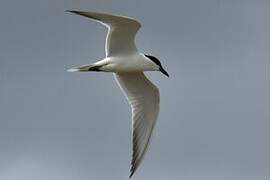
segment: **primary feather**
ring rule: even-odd
[[[132,109],[133,131],[133,151],[131,167],[130,174],[130,178],[134,174],[141,162],[148,147],[152,132],[159,113],[159,92],[158,88],[147,79],[143,72],[135,73],[115,74],[116,79],[118,83],[128,100],[130,104]]]
[[[104,25],[108,28],[108,32],[107,32],[105,49],[107,57],[121,54],[126,53],[124,54],[130,53],[137,52],[137,50],[134,39],[137,32],[141,26],[139,22],[138,21],[134,19],[129,17],[112,15],[103,13],[78,11],[67,11],[69,12],[84,16],[92,19]]]

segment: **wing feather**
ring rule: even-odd
[[[130,17],[123,16],[119,16],[108,14],[95,12],[85,11],[67,11],[69,12],[84,16],[92,19],[106,26],[108,29],[106,40],[106,49],[105,47],[107,57],[116,55],[129,53],[136,52],[137,50],[135,43],[135,37],[137,32],[141,26],[141,24],[136,20]]]
[[[116,79],[118,83],[128,100],[130,104],[132,109],[133,131],[133,149],[132,160],[131,164],[130,177],[134,174],[141,162],[148,147],[151,136],[159,111],[159,92],[158,88],[147,79],[143,72],[135,73],[115,74]]]

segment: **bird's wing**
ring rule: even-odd
[[[131,167],[130,174],[130,178],[136,170],[140,164],[147,149],[149,142],[159,111],[159,92],[158,88],[147,79],[143,72],[137,72],[135,73],[115,74],[116,79],[120,87],[127,98],[130,104],[132,109],[133,131],[133,151]]]
[[[107,57],[110,56],[130,53],[138,51],[137,50],[135,43],[135,36],[137,32],[141,26],[139,22],[136,20],[130,17],[112,15],[103,13],[92,12],[86,11],[85,12],[81,11],[67,11],[69,12],[84,16],[92,19],[108,27],[108,30],[106,40],[106,46],[105,48]]]

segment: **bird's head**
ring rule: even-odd
[[[157,70],[159,71],[168,77],[169,77],[169,75],[166,71],[162,66],[160,61],[155,57],[150,55],[145,55],[146,57],[152,61],[155,65]]]

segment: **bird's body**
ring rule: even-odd
[[[132,176],[140,164],[148,147],[152,132],[159,113],[159,106],[160,100],[158,88],[147,79],[143,72],[146,71],[159,71],[169,77],[168,73],[163,68],[158,59],[152,56],[143,54],[138,52],[134,40],[136,33],[141,26],[139,22],[133,18],[122,16],[117,16],[103,13],[75,11],[68,11],[70,12],[87,17],[99,22],[107,27],[108,31],[106,39],[106,45],[105,49],[106,55],[104,59],[92,64],[80,66],[75,68],[69,69],[70,72],[87,72],[92,71],[113,72],[116,80],[127,98],[132,108],[133,136],[133,149],[132,164],[130,176]]]
[[[83,71],[83,69],[89,71],[89,69],[85,69],[85,68],[94,66],[99,68],[100,71],[109,72],[119,73],[128,72],[135,72],[150,71],[159,70],[151,60],[150,60],[144,55],[140,53],[132,53],[134,54],[127,55],[123,55],[107,57],[104,59],[92,64],[88,65],[81,66],[76,68],[73,68],[68,71],[70,71],[74,70],[75,71]]]

